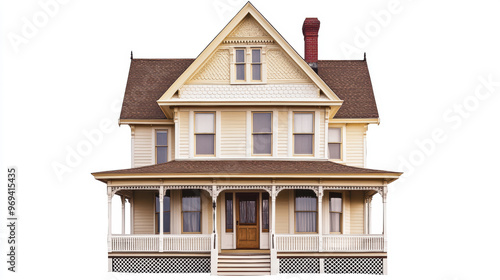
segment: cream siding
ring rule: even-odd
[[[364,142],[365,124],[346,124],[346,153],[345,162],[349,165],[359,167],[364,167],[364,156],[365,146]]]
[[[246,157],[246,112],[242,111],[238,112],[232,112],[223,111],[221,114],[221,157]]]
[[[180,158],[188,158],[189,156],[189,112],[180,112],[179,115],[179,142],[181,143],[178,143],[179,155]]]
[[[350,203],[351,211],[350,219],[351,223],[350,228],[350,233],[353,234],[363,234],[364,232],[364,218],[363,220],[364,212],[363,193],[358,191],[359,192],[351,192],[351,199]]]
[[[293,194],[293,191],[287,190],[283,190],[282,192],[281,190],[276,200],[276,220],[275,224],[276,228],[276,233],[279,234],[288,234],[289,232],[289,220],[288,218],[290,213],[289,212],[289,197],[292,192]],[[290,214],[293,215],[293,213]]]
[[[322,109],[319,113],[319,140],[318,138],[319,144],[319,150],[317,156],[318,157],[324,157],[325,153],[325,119],[324,117],[325,113]]]
[[[155,159],[154,156],[154,145],[155,145],[153,137],[152,128],[149,126],[136,126],[135,129],[134,145],[133,150],[133,167],[139,167],[154,164]]]
[[[278,157],[287,157],[288,155],[288,112],[278,112],[278,127],[277,131],[274,132],[278,134],[278,138],[277,142],[278,148]]]
[[[134,191],[134,207],[133,211],[134,221],[134,229],[133,227],[134,234],[154,234],[155,229],[154,224],[154,201],[155,191]]]

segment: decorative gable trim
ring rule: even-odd
[[[197,58],[175,82],[170,87],[157,102],[167,117],[171,117],[172,113],[169,104],[172,97],[205,62],[216,50],[219,46],[233,31],[238,30],[237,26],[243,27],[243,21],[247,16],[251,16],[259,25],[261,29],[265,31],[305,73],[320,89],[329,99],[336,103],[331,107],[340,107],[343,102],[316,73],[274,28],[249,1],[204,50]],[[252,30],[252,35],[263,34],[262,30]]]

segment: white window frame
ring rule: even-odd
[[[217,151],[217,125],[216,127],[217,121],[217,113],[214,111],[195,111],[193,115],[193,130],[194,134],[193,141],[194,156],[197,157],[216,157]],[[196,114],[213,114],[214,118],[213,129],[214,133],[197,133],[196,130]],[[197,138],[196,136],[199,135],[213,135],[214,137],[214,153],[212,154],[197,154],[196,145]]]
[[[325,142],[326,142],[327,157],[328,160],[331,161],[342,163],[344,163],[346,158],[346,131],[346,125],[344,124],[329,124],[328,129],[333,128],[340,128],[341,130],[341,141],[342,139],[341,146],[341,155],[340,159],[330,159],[328,145],[330,142],[330,140],[327,133],[324,138],[327,138]]]
[[[167,162],[171,161],[174,159],[175,153],[174,155],[173,144],[173,140],[174,142],[173,135],[174,127],[170,126],[166,127],[167,126],[157,126],[152,129],[152,152],[153,156],[152,159],[152,164],[157,164],[156,142],[156,132],[159,131],[167,131]]]
[[[241,46],[236,45],[230,48],[231,59],[230,72],[230,84],[263,84],[267,83],[267,78],[266,65],[265,58],[266,50],[265,46],[261,45]],[[244,55],[245,53],[245,80],[237,80],[236,61],[236,50],[245,50]],[[260,49],[260,55],[261,75],[261,80],[253,80],[252,65],[257,63],[252,63],[252,50],[256,49]]]
[[[316,116],[317,112],[315,111],[293,111],[292,114],[292,121],[291,125],[292,135],[292,155],[296,157],[313,157],[315,156],[316,148]],[[295,130],[295,114],[312,114],[312,133],[296,133]],[[295,135],[312,135],[312,153],[310,154],[296,154],[295,151]]]
[[[274,135],[274,112],[272,111],[251,111],[251,129],[250,127],[251,135],[251,155],[254,156],[258,156],[263,157],[261,156],[268,157],[273,156],[273,151],[274,139],[273,141]],[[269,133],[255,133],[253,130],[254,114],[258,113],[267,113],[271,114],[271,132]],[[258,135],[261,134],[266,134],[264,135],[270,134],[271,136],[271,150],[270,154],[258,154],[254,153],[254,135]]]

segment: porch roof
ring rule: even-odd
[[[117,170],[91,173],[95,178],[102,181],[109,179],[144,178],[192,177],[210,177],[229,176],[234,175],[240,177],[261,175],[277,177],[298,177],[310,175],[318,177],[336,177],[347,178],[351,177],[386,178],[392,181],[398,178],[403,173],[397,172],[354,167],[325,160],[321,161],[309,161],[305,160],[297,161],[275,160],[175,160],[166,163],[158,164],[135,168]]]

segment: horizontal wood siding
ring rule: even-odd
[[[350,222],[351,220],[350,226],[351,230],[350,231],[351,234],[363,234],[364,224],[363,213],[364,215],[363,198],[363,193],[359,191],[355,191],[351,192],[351,198],[350,205],[351,209]]]
[[[288,155],[288,112],[278,112],[278,125],[277,132],[275,129],[275,133],[278,133],[278,139],[277,143],[278,147],[278,157],[287,157]]]
[[[346,158],[345,160],[348,165],[359,167],[364,167],[364,138],[365,126],[362,124],[346,124]]]
[[[135,126],[135,134],[133,152],[133,167],[139,167],[154,164],[154,142],[152,128],[149,126]]]
[[[317,155],[321,156],[319,157],[324,157],[325,153],[325,117],[324,119],[325,112],[322,110],[321,109],[319,116],[320,114],[320,118],[319,123],[320,123],[319,132],[319,140],[318,138],[319,144],[319,150]]]
[[[291,192],[291,191],[287,190],[283,190],[282,192],[281,190],[276,200],[276,233],[279,234],[288,234],[289,232],[289,196]],[[290,214],[293,215],[293,213]]]
[[[134,234],[154,234],[154,199],[155,191],[134,191]]]
[[[227,112],[223,111],[221,114],[221,157],[246,157],[246,112]]]
[[[189,112],[180,112],[179,115],[179,142],[177,148],[179,148],[179,157],[182,158],[188,158],[189,156]]]

